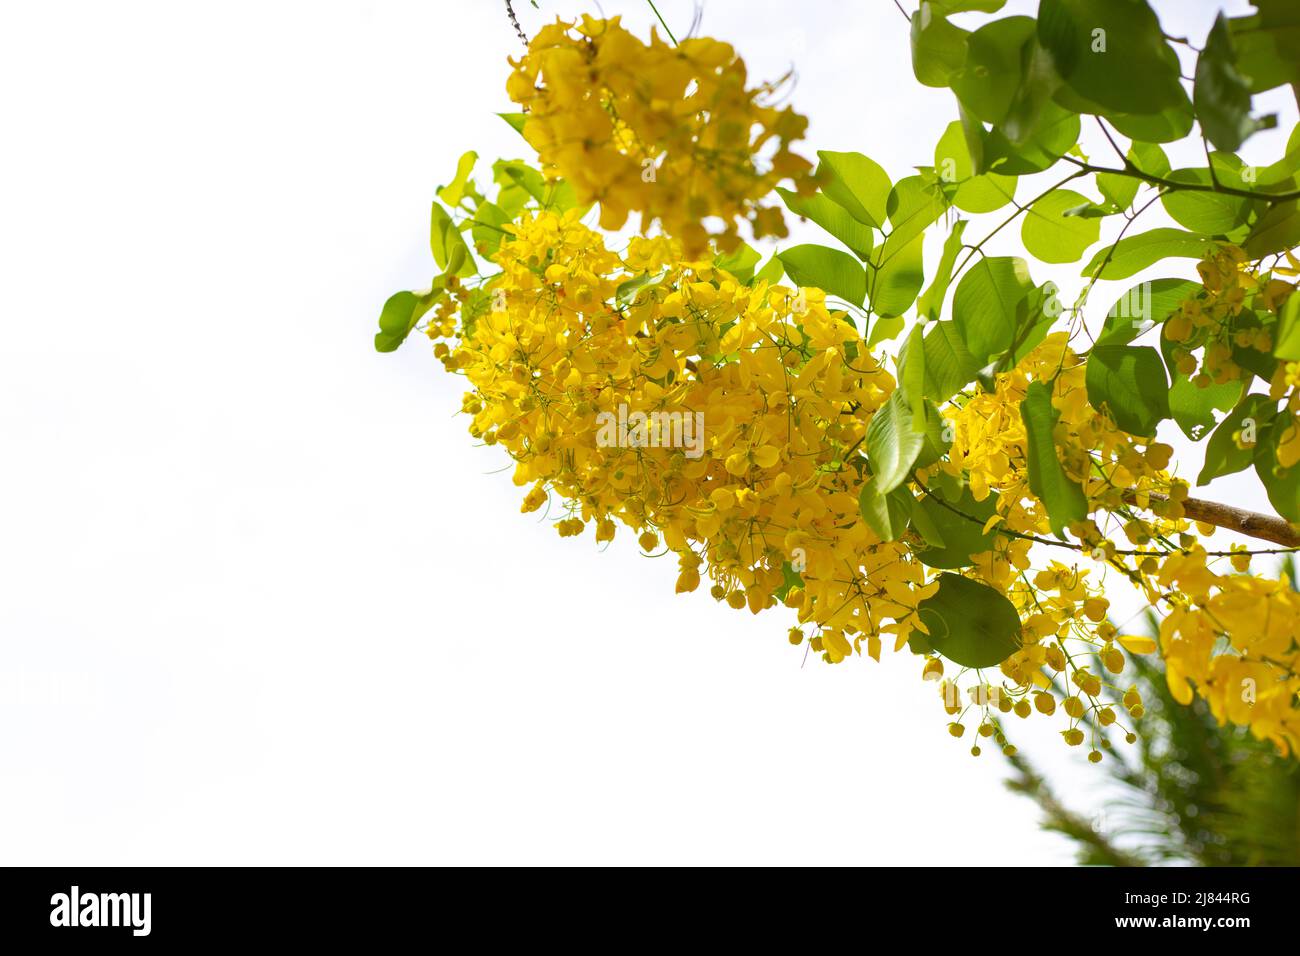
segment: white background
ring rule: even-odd
[[[520,46],[496,0],[349,2],[7,4],[0,18],[0,289],[4,335],[0,364],[0,863],[1066,863],[1070,847],[1037,829],[1034,806],[1003,791],[1000,757],[969,757],[908,654],[828,668],[786,644],[783,610],[756,617],[719,607],[703,592],[674,598],[675,561],[642,559],[627,534],[604,554],[521,513],[500,452],[474,446],[457,411],[462,388],[415,338],[395,356],[371,350],[378,308],[392,291],[428,285],[427,205],[462,151],[522,157],[527,147],[492,113],[507,109],[504,58]],[[702,32],[735,42],[759,78],[798,68],[794,105],[812,116],[812,148],[862,149],[898,178],[931,159],[935,140],[956,113],[951,94],[912,81],[906,23],[892,3],[705,1]],[[1169,33],[1205,34],[1215,3],[1158,3]],[[1099,779],[1050,746],[1074,802],[1088,807]],[[526,30],[584,4],[519,3]],[[639,31],[651,22],[643,2],[601,0]],[[663,15],[683,34],[693,17],[690,2],[662,0]],[[1262,158],[1281,154],[1279,133],[1251,144]]]

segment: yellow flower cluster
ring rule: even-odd
[[[604,20],[584,16],[579,26],[561,21],[541,29],[514,68],[507,85],[508,94],[528,112],[522,133],[538,153],[545,173],[570,181],[581,204],[600,203],[602,228],[621,229],[630,210],[641,211],[643,231],[657,219],[667,233],[681,240],[688,257],[703,255],[710,237],[726,252],[738,247],[737,220],[748,220],[755,237],[788,235],[780,208],[762,203],[782,180],[791,180],[801,194],[815,190],[810,162],[790,151],[790,144],[803,137],[808,121],[788,107],[772,107],[774,85],[747,86],[746,66],[729,44],[706,38],[692,38],[670,46],[653,33],[648,44],[622,28],[618,17]],[[704,224],[715,217],[724,227],[711,236]]]
[[[1168,318],[1163,332],[1170,341],[1178,344],[1173,353],[1177,369],[1200,387],[1251,377],[1234,358],[1234,349],[1250,349],[1266,355],[1272,351],[1273,341],[1270,332],[1258,324],[1245,321],[1243,316],[1250,296],[1261,289],[1261,280],[1252,270],[1247,254],[1239,246],[1224,244],[1209,254],[1197,265],[1204,291],[1182,303],[1177,311]],[[1193,353],[1198,349],[1203,349],[1200,363]],[[1275,294],[1278,290],[1275,286],[1267,291]]]
[[[1157,577],[1165,586],[1176,586],[1187,601],[1173,609],[1161,624],[1160,639],[1170,691],[1181,704],[1191,703],[1194,691],[1207,700],[1216,719],[1249,726],[1255,736],[1270,740],[1283,752],[1300,752],[1300,713],[1295,703],[1300,690],[1300,649],[1295,638],[1300,632],[1300,595],[1292,589],[1289,581],[1244,575],[1217,574],[1208,567],[1205,552],[1198,549],[1167,557]]]
[[[473,435],[506,448],[516,461],[514,481],[530,487],[522,510],[538,510],[554,495],[562,508],[561,534],[594,523],[598,540],[610,540],[619,524],[630,527],[648,552],[663,543],[679,560],[678,592],[694,590],[706,576],[715,598],[755,613],[778,603],[778,593],[816,633],[809,645],[834,663],[861,649],[878,658],[883,633],[899,647],[919,624],[914,608],[936,589],[902,542],[882,542],[860,516],[857,494],[864,478],[849,456],[862,443],[870,416],[894,390],[894,378],[872,358],[856,350],[861,338],[842,316],[830,313],[820,290],[795,291],[757,280],[751,288],[706,262],[683,262],[680,246],[667,238],[634,238],[624,256],[613,252],[573,214],[540,213],[516,224],[495,258],[502,270],[491,291],[500,308],[480,315],[444,363],[467,377],[474,390],[465,399]]]

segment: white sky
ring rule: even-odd
[[[521,513],[500,452],[474,446],[457,411],[462,388],[416,339],[394,356],[371,350],[378,308],[391,291],[428,285],[427,205],[466,148],[485,157],[524,155],[524,143],[492,113],[506,109],[504,57],[519,48],[499,2],[226,2],[216,5],[141,2],[10,4],[0,19],[0,116],[7,142],[0,158],[0,430],[5,456],[0,489],[0,864],[282,863],[1067,863],[1071,848],[1037,829],[1035,807],[1003,791],[1000,757],[969,758],[908,654],[828,668],[786,644],[784,611],[753,617],[717,606],[705,593],[674,597],[675,562],[642,559],[626,534],[604,555]],[[912,81],[905,22],[891,2],[708,0],[702,30],[737,44],[758,78],[798,67],[794,104],[813,118],[809,148],[861,149],[899,178],[930,159],[955,101]],[[1170,31],[1204,35],[1214,3],[1158,3]],[[525,28],[593,4],[520,2]],[[641,0],[601,0],[637,28],[650,22]],[[1086,806],[1098,775],[1068,765],[1072,796]],[[692,4],[661,0],[663,15],[684,33]],[[1279,134],[1252,143],[1261,158],[1279,152]],[[1227,481],[1220,498],[1258,493]]]

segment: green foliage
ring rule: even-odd
[[[866,273],[853,256],[839,250],[815,244],[803,244],[777,254],[787,275],[798,285],[819,288],[856,306],[861,306],[865,300],[867,289]]]
[[[902,390],[898,388],[872,418],[868,427],[865,445],[875,488],[878,494],[885,495],[900,485],[908,476],[925,443],[925,431],[913,427],[913,413]]]
[[[1108,413],[1119,427],[1133,435],[1153,437],[1158,423],[1170,416],[1168,383],[1160,354],[1155,348],[1121,345],[1095,346],[1089,356],[1086,368],[1086,380],[1089,402],[1098,410]]]
[[[1088,514],[1087,500],[1080,486],[1066,475],[1057,455],[1053,432],[1060,413],[1052,406],[1050,386],[1039,381],[1030,384],[1020,408],[1027,435],[1029,479],[1031,489],[1047,509],[1051,528],[1058,537],[1063,537],[1063,530],[1072,522],[1083,520]]]
[[[939,590],[918,605],[918,616],[929,632],[928,637],[914,636],[914,651],[922,645],[961,666],[974,668],[995,667],[1020,648],[1020,621],[1015,606],[1001,593],[987,585],[954,573],[939,574]]]

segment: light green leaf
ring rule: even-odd
[[[849,254],[833,248],[812,244],[806,244],[793,247],[777,255],[787,273],[797,285],[819,288],[857,306],[862,306],[866,295],[866,274],[864,268]]]
[[[911,16],[910,40],[914,75],[919,82],[928,87],[945,87],[949,85],[951,78],[962,66],[965,60],[967,31],[952,24],[931,4],[928,8],[924,5]]]
[[[1255,259],[1300,247],[1300,203],[1294,200],[1273,204],[1265,214],[1256,222],[1244,244],[1244,248],[1250,258]]]
[[[886,494],[879,493],[874,486],[875,479],[866,482],[860,491],[859,500],[860,512],[863,518],[882,541],[896,541],[906,532],[911,514],[913,500],[906,488],[899,487]]]
[[[1084,277],[1098,274],[1101,279],[1114,280],[1126,278],[1165,258],[1186,258],[1201,259],[1213,243],[1206,236],[1171,228],[1158,228],[1136,235],[1126,237],[1098,251],[1083,271]]]
[[[377,351],[382,353],[391,352],[398,348],[417,324],[420,318],[432,308],[445,292],[440,277],[429,291],[423,293],[404,291],[392,295],[384,304],[379,319],[379,331],[375,336],[374,344]]]
[[[974,380],[981,366],[967,349],[958,326],[952,321],[935,322],[925,335],[926,367],[926,383],[925,394],[932,402],[941,403],[946,401],[968,384]]]
[[[1022,239],[1028,252],[1045,263],[1064,263],[1077,261],[1086,249],[1098,240],[1100,233],[1100,220],[1078,216],[1066,216],[1067,212],[1089,202],[1083,195],[1068,189],[1056,189],[1042,197],[1029,208],[1022,225]]]
[[[875,488],[879,494],[887,494],[906,480],[925,441],[925,433],[912,428],[912,412],[902,391],[896,389],[871,419],[866,436],[866,449]]]
[[[1300,293],[1294,293],[1287,298],[1280,315],[1273,354],[1277,358],[1290,361],[1300,361]]]
[[[872,311],[883,318],[893,318],[905,312],[915,300],[924,283],[923,258],[923,235],[918,235],[901,248],[890,238],[880,248],[878,258],[884,263],[878,267],[873,262],[870,270],[870,306]]]
[[[1020,405],[1021,416],[1026,429],[1028,447],[1027,452],[1030,489],[1046,508],[1052,532],[1061,538],[1069,524],[1083,520],[1088,514],[1087,500],[1080,486],[1066,475],[1057,455],[1054,429],[1060,413],[1052,405],[1050,386],[1040,381],[1035,381],[1028,386],[1026,397]]]
[[[981,366],[1011,348],[1027,296],[1034,287],[1024,260],[1014,257],[986,257],[970,268],[958,283],[953,302],[953,319],[971,357]]]
[[[433,256],[440,270],[446,273],[462,277],[476,274],[477,270],[472,256],[456,224],[445,209],[439,204],[434,202],[431,209],[430,244]]]
[[[1118,427],[1136,436],[1154,437],[1158,423],[1169,417],[1169,385],[1161,355],[1155,348],[1121,345],[1094,346],[1088,357],[1085,376],[1090,403],[1098,410],[1109,412]]]
[[[814,222],[844,244],[862,260],[868,260],[874,245],[874,233],[872,227],[856,219],[842,206],[820,192],[811,196],[803,197],[790,190],[778,187],[777,191],[790,211]]]
[[[511,113],[500,113],[496,114],[508,124],[513,129],[522,135],[525,122],[527,118],[526,114],[521,112],[515,112]]]
[[[761,260],[761,255],[747,243],[742,242],[736,249],[731,252],[717,255],[714,260],[714,267],[724,270],[743,284],[753,277],[755,269]]]
[[[950,86],[964,106],[981,121],[997,125],[1005,118],[1020,87],[1023,50],[1035,33],[1035,20],[1029,17],[1013,16],[992,21],[982,26],[966,38],[967,54],[963,68],[951,76]]]
[[[930,321],[937,321],[940,317],[956,258],[962,248],[962,238],[967,221],[959,218],[954,224],[945,242],[935,275],[930,285],[917,301],[918,314],[924,319]]]
[[[476,152],[468,151],[461,156],[458,162],[456,173],[451,183],[436,190],[437,194],[448,206],[453,207],[458,206],[466,194],[468,187],[472,188],[470,182],[470,177],[478,157]]]
[[[861,153],[819,151],[820,167],[827,179],[822,188],[822,192],[845,209],[856,219],[879,229],[886,221],[887,205],[890,194],[890,179],[882,167]]]
[[[1196,294],[1202,287],[1198,281],[1174,278],[1162,278],[1140,283],[1124,293],[1109,310],[1101,332],[1096,341],[1096,345],[1125,345],[1152,328],[1163,324],[1171,313],[1184,301]]]

